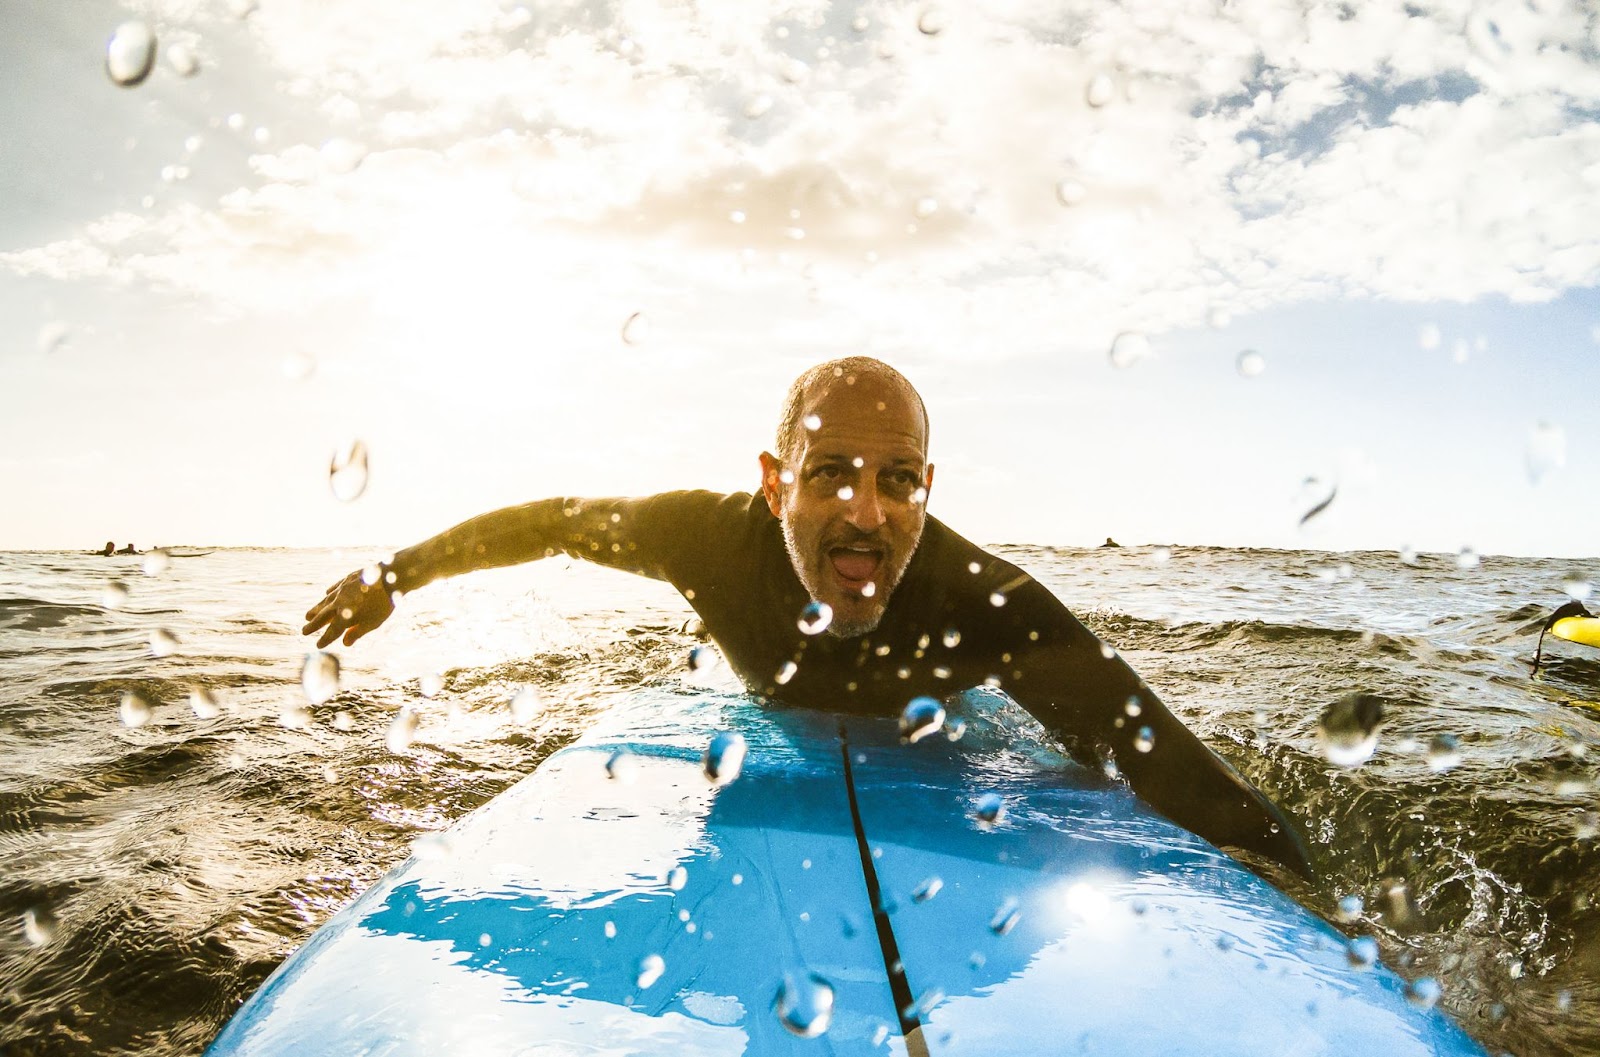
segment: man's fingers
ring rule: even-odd
[[[330,625],[317,640],[316,645],[318,649],[324,648],[338,636],[340,630]]]

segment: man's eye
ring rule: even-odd
[[[815,479],[828,480],[834,480],[841,476],[843,471],[838,465],[832,464],[826,464],[812,470],[810,476]]]

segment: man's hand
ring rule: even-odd
[[[344,645],[348,646],[379,626],[393,613],[395,607],[387,580],[388,569],[379,565],[380,573],[375,583],[367,583],[362,571],[353,572],[328,589],[323,599],[308,611],[302,634],[311,635],[319,629],[324,629],[316,644],[320,650],[342,634]]]

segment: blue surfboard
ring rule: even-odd
[[[207,1052],[214,1057],[286,1055],[829,1054],[1289,1054],[1482,1055],[1476,1043],[1389,970],[1352,950],[1342,935],[1211,845],[1144,808],[1130,792],[1042,750],[1019,751],[974,712],[967,736],[902,742],[893,721],[768,708],[743,699],[644,694],[442,836],[420,842],[415,854],[315,933],[242,1007]],[[704,752],[716,732],[739,732],[748,750],[738,776],[722,785],[707,779]]]

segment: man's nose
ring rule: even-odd
[[[886,517],[876,483],[869,478],[857,482],[847,503],[846,520],[854,527],[863,532],[874,532],[886,523]]]

